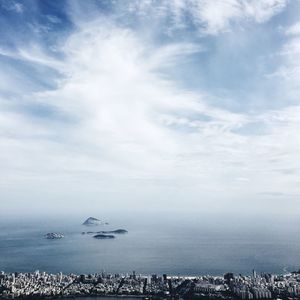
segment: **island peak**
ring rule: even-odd
[[[89,219],[88,217],[82,225],[93,226],[98,225],[100,225],[104,224],[102,221],[98,219],[93,217],[89,217]]]

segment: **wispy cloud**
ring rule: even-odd
[[[237,0],[218,0],[214,1],[204,0],[178,0],[164,1],[130,1],[127,7],[128,11],[137,13],[143,17],[150,15],[160,20],[169,17],[171,20],[171,25],[168,23],[167,31],[170,31],[170,26],[174,26],[173,29],[186,28],[187,24],[187,19],[201,34],[217,34],[221,32],[230,30],[232,25],[237,24],[241,24],[246,21],[261,23],[268,21],[273,16],[277,14],[283,10],[287,4],[287,0],[264,0],[260,1],[256,0],[245,1]]]
[[[17,13],[22,13],[24,11],[24,7],[20,1],[16,1],[12,0],[10,1],[6,0],[2,0],[0,4],[0,8],[1,7],[6,10],[11,11],[13,11]]]
[[[134,1],[119,3],[112,11],[99,13],[90,20],[80,16],[79,3],[70,1],[68,8],[74,26],[73,31],[57,43],[48,45],[37,39],[27,44],[1,45],[0,57],[2,65],[9,64],[13,71],[0,70],[0,78],[5,79],[0,96],[0,181],[5,195],[15,198],[12,186],[34,191],[36,187],[43,189],[55,187],[55,193],[70,194],[75,202],[86,193],[93,198],[92,194],[109,193],[111,198],[129,198],[135,193],[149,192],[148,197],[160,197],[168,190],[179,208],[184,197],[192,205],[200,207],[202,202],[198,198],[214,199],[221,207],[224,199],[234,199],[238,201],[251,201],[252,197],[259,200],[266,195],[288,194],[299,195],[298,172],[290,171],[300,168],[298,156],[300,145],[298,134],[300,128],[298,104],[292,107],[284,105],[277,109],[259,111],[255,114],[246,110],[236,111],[214,103],[225,101],[211,89],[204,89],[200,84],[193,88],[178,84],[178,78],[173,74],[189,66],[187,77],[195,81],[195,74],[209,77],[212,82],[218,77],[205,62],[206,58],[223,57],[211,44],[218,43],[218,34],[234,30],[235,25],[266,22],[285,8],[287,1],[201,1],[183,0],[179,1]],[[158,13],[157,18],[171,19],[171,24],[164,24],[163,30],[188,27],[192,23],[198,30],[187,30],[188,37],[167,38],[163,41],[148,34],[149,28],[142,29],[120,22],[120,12],[126,15],[126,22],[131,12],[145,19],[150,10]],[[284,69],[289,75],[285,79],[296,84],[297,76],[293,79],[290,72],[295,73],[292,61],[297,55],[297,30],[291,28],[282,33],[286,40],[280,56],[284,58],[277,66],[280,74]],[[130,203],[140,204],[140,199],[134,196]],[[28,81],[40,88],[28,88]],[[44,87],[44,81],[52,82],[51,87]],[[115,200],[121,205],[126,205],[127,201]],[[197,65],[191,65],[191,61],[202,62]],[[220,67],[228,68],[228,61]],[[207,35],[212,35],[213,40],[207,40]],[[245,64],[250,65],[249,60],[245,57]],[[51,18],[52,22],[57,23],[57,18]],[[234,57],[231,63],[233,69],[235,62]]]
[[[299,61],[300,55],[300,27],[298,22],[297,22],[286,29],[284,33],[287,37],[287,39],[283,45],[279,53],[280,59],[281,57],[281,62],[276,71],[271,76],[276,76],[281,79],[284,86],[287,98],[292,98],[297,104],[300,93],[299,87],[298,83],[300,78],[300,65]]]

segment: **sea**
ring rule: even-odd
[[[250,274],[254,268],[258,272],[281,274],[300,269],[300,221],[297,217],[267,216],[206,215],[170,214],[149,214],[125,214],[97,216],[110,224],[93,227],[88,227],[81,225],[88,216],[55,216],[15,217],[5,216],[0,218],[0,271],[11,272],[32,272],[37,270],[53,273],[61,272],[66,273],[84,274],[105,272],[115,274],[129,274],[134,271],[138,274],[162,274],[186,276],[191,275],[222,275],[227,272],[232,272],[236,274]],[[93,238],[93,234],[81,234],[88,231],[114,230],[117,229],[126,229],[129,233],[117,235],[115,239],[100,240]],[[54,240],[45,239],[44,235],[50,232],[57,232],[65,234],[64,239]]]

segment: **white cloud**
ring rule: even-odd
[[[209,154],[203,147],[203,143],[208,143],[208,147],[218,147],[218,138],[223,143],[223,136],[230,135],[230,129],[244,120],[243,116],[208,107],[200,96],[177,88],[174,83],[163,78],[159,71],[180,60],[182,56],[202,49],[190,44],[178,44],[156,49],[146,46],[130,31],[112,27],[99,29],[98,24],[92,24],[81,31],[74,33],[66,42],[63,48],[65,57],[64,62],[53,63],[53,67],[63,73],[64,77],[59,83],[57,89],[23,97],[23,103],[30,99],[31,103],[51,105],[58,111],[76,121],[71,125],[52,120],[40,121],[20,112],[9,114],[3,111],[2,122],[2,142],[6,154],[2,161],[3,170],[7,170],[7,161],[13,162],[14,168],[27,172],[39,179],[51,177],[56,170],[61,174],[72,172],[75,177],[83,172],[99,175],[103,180],[103,173],[108,178],[119,177],[127,180],[131,178],[153,180],[162,180],[170,177],[179,181],[188,175],[190,162],[180,158],[192,156],[198,151]],[[200,177],[206,180],[216,172],[209,174],[209,162],[216,164],[220,163],[214,158],[205,157],[202,165],[203,157],[199,156],[199,167],[207,171],[199,173]],[[184,127],[192,126],[195,130],[189,134],[184,134],[185,128],[176,130],[167,124],[163,116],[168,116]],[[36,53],[34,57],[22,55],[22,59],[37,63],[53,60]],[[189,120],[188,113],[204,114],[212,118],[212,122]],[[6,172],[1,174],[4,183],[10,180]],[[30,148],[35,154],[35,161],[31,159]],[[182,110],[188,116],[184,119],[181,115]],[[27,53],[26,48],[19,53]]]
[[[62,65],[59,61],[54,59],[47,55],[43,49],[37,44],[33,44],[29,45],[25,48],[21,48],[14,50],[9,49],[9,50],[0,47],[0,55],[18,60],[19,60],[40,64],[54,69],[61,70],[62,66]]]
[[[299,22],[295,24],[286,29],[285,33],[287,34],[285,35],[299,35],[300,33],[300,22]]]
[[[13,0],[9,1],[2,1],[2,3],[0,3],[1,7],[9,11],[15,11],[17,13],[23,13],[24,9],[24,6],[20,3],[16,1]]]
[[[2,52],[7,56],[33,64],[49,66],[61,74],[56,88],[32,94],[26,93],[21,99],[23,104],[47,104],[66,117],[65,121],[52,118],[38,119],[1,99],[0,120],[0,179],[3,190],[9,190],[16,185],[34,190],[37,184],[50,189],[54,186],[57,192],[73,191],[72,197],[76,198],[77,194],[97,191],[99,196],[104,190],[117,190],[116,194],[120,199],[125,186],[132,194],[147,190],[154,197],[170,189],[174,191],[172,196],[176,197],[181,188],[186,196],[197,201],[191,205],[201,205],[199,198],[223,198],[226,190],[226,197],[253,197],[258,194],[269,193],[279,193],[299,194],[298,174],[294,172],[283,172],[287,168],[300,168],[298,157],[300,142],[298,133],[300,129],[298,106],[253,116],[217,108],[207,104],[205,94],[196,93],[179,88],[176,83],[165,77],[162,71],[180,63],[186,56],[205,50],[204,46],[186,42],[174,43],[159,47],[149,44],[132,30],[125,29],[101,22],[87,23],[71,35],[60,49],[63,59],[59,60],[43,52],[40,47],[21,48],[14,53]],[[206,20],[207,30],[214,32],[226,29],[229,21],[238,16],[242,6],[237,5],[236,11],[217,17],[220,21]],[[268,127],[267,134],[240,135],[235,130],[254,123]],[[254,18],[254,11],[262,8],[248,8],[245,14]],[[11,88],[19,82],[12,77],[8,82]],[[271,15],[271,7],[269,13],[255,20],[261,22]],[[284,51],[287,58],[296,51]],[[0,78],[11,76],[1,71]],[[275,9],[275,1],[272,12],[277,13],[279,8]],[[230,7],[234,1],[227,3]]]
[[[281,83],[285,91],[287,99],[293,99],[294,101],[298,101],[300,94],[299,84],[300,76],[300,32],[300,28],[299,23],[295,23],[295,24],[286,29],[284,33],[287,37],[279,53],[280,64],[276,71],[270,75],[276,76],[282,80]]]
[[[244,17],[246,17],[253,18],[256,22],[260,23],[268,21],[270,18],[279,13],[285,8],[288,2],[289,1],[283,0],[263,0],[259,1],[255,0],[252,0],[248,1],[240,1],[243,6],[243,13]]]
[[[241,24],[246,21],[261,23],[268,21],[269,19],[283,10],[287,4],[287,0],[216,0],[212,1],[208,0],[176,0],[168,1],[165,0],[161,1],[132,1],[129,5],[129,11],[133,12],[137,12],[143,17],[150,15],[155,17],[153,19],[163,19],[170,16],[172,17],[175,28],[184,28],[187,26],[186,22],[187,14],[189,19],[198,29],[201,33],[212,34],[217,34],[221,32],[230,30],[232,25],[236,23]]]

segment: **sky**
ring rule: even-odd
[[[0,0],[0,214],[29,214],[70,212],[102,215],[107,211],[136,212],[156,212],[262,214],[299,214],[300,203],[300,0],[89,0],[85,1],[15,0]]]

